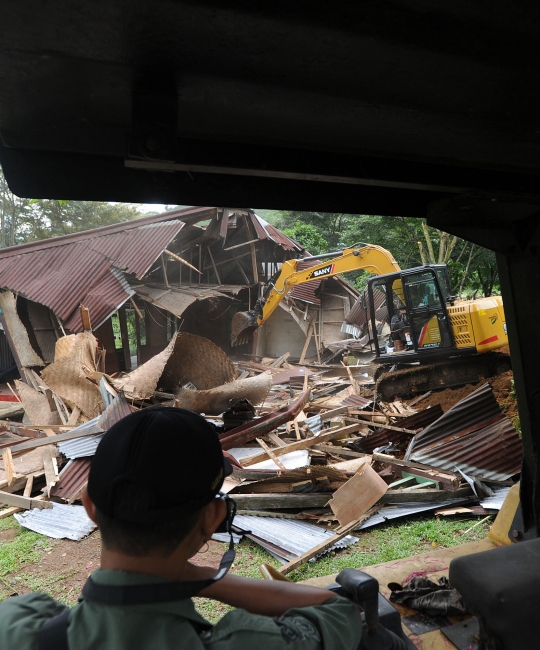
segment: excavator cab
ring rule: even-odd
[[[399,361],[398,356],[408,363],[424,359],[427,355],[440,356],[451,352],[455,347],[446,305],[447,301],[452,300],[447,269],[445,265],[432,265],[374,277],[368,281],[368,296],[370,323],[377,359],[381,361]]]

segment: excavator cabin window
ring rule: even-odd
[[[378,277],[368,281],[368,291],[370,307],[371,327],[377,355],[383,355],[397,352],[415,354],[434,348],[446,348],[454,345],[446,309],[446,301],[451,296],[447,268],[443,266],[424,267]]]

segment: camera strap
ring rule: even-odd
[[[230,569],[235,559],[235,553],[232,524],[236,511],[236,503],[226,495],[219,494],[219,498],[223,498],[227,505],[227,517],[224,523],[226,532],[230,534],[230,540],[228,549],[222,557],[216,573],[213,577],[205,580],[178,582],[165,582],[123,586],[119,585],[108,585],[96,583],[91,576],[87,579],[82,591],[82,599],[102,604],[115,606],[147,604],[169,602],[193,597],[212,584],[222,579]],[[67,638],[67,629],[71,609],[67,609],[59,615],[48,620],[41,628],[38,635],[38,650],[69,650]]]

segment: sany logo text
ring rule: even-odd
[[[333,274],[332,273],[334,268],[334,264],[330,264],[326,266],[316,270],[312,272],[309,276],[310,279],[314,279]]]

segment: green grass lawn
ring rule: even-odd
[[[356,534],[361,540],[347,549],[329,553],[316,561],[309,562],[290,573],[288,577],[296,581],[337,573],[345,568],[359,568],[423,553],[435,547],[450,547],[485,538],[491,522],[487,521],[467,532],[473,525],[479,522],[478,518],[457,520],[440,519],[429,517],[400,520],[373,528]],[[245,538],[238,546],[236,560],[231,572],[238,575],[256,578],[260,578],[259,565],[266,563],[278,568],[281,564],[265,551]],[[196,598],[196,606],[201,615],[214,623],[232,608],[220,603],[202,598]],[[226,550],[225,543],[222,550]]]
[[[479,519],[440,519],[428,516],[400,520],[357,533],[360,541],[346,549],[330,553],[315,561],[309,562],[291,573],[289,577],[296,581],[336,573],[345,568],[358,568],[422,553],[435,547],[448,547],[484,538],[489,530],[490,521],[481,523],[468,532],[471,527],[478,523]],[[26,565],[39,564],[42,557],[54,547],[55,541],[21,527],[13,517],[0,520],[0,530],[16,529],[17,533],[13,539],[0,543],[0,600],[14,592],[21,586],[31,590],[48,592],[54,597],[71,605],[75,604],[78,593],[65,593],[62,582],[70,576],[71,568],[59,569],[38,579],[30,570],[23,571]],[[236,560],[231,570],[233,574],[260,579],[259,566],[265,562],[277,568],[281,564],[253,542],[245,539],[238,545]],[[232,608],[214,601],[198,597],[195,601],[199,612],[210,621],[214,623]],[[223,544],[223,551],[227,550],[227,544]]]

